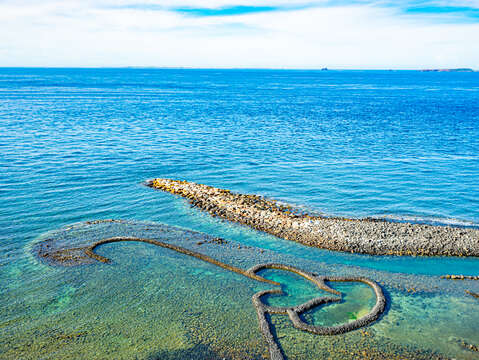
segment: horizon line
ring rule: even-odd
[[[479,72],[479,69],[463,66],[465,67],[435,67],[413,68],[347,68],[313,67],[309,68],[279,67],[209,67],[177,66],[139,66],[135,65],[117,66],[0,66],[0,69],[132,69],[185,70],[273,70],[296,71],[439,71],[437,72],[458,71],[463,70],[463,72]]]

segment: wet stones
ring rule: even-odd
[[[479,294],[477,293],[471,292],[473,291],[465,290],[466,293],[470,295],[479,300]]]
[[[85,254],[86,247],[62,248],[57,248],[55,243],[53,239],[47,239],[43,241],[36,244],[35,245],[33,250],[41,260],[51,265],[71,266],[75,266],[83,264],[88,264],[94,262],[90,257]]]
[[[440,277],[443,279],[458,280],[479,280],[479,276],[458,275],[444,275]]]
[[[195,244],[200,245],[201,245],[209,243],[213,243],[219,245],[223,245],[228,243],[225,239],[218,237],[216,237],[210,240],[199,241]]]
[[[310,215],[292,206],[256,195],[234,193],[230,191],[192,182],[158,178],[147,182],[147,186],[187,198],[191,205],[209,213],[213,216],[248,226],[281,238],[298,242],[306,245],[338,251],[376,255],[439,256],[479,256],[479,229],[394,222],[371,218],[355,219]]]
[[[468,350],[475,352],[479,352],[479,347],[473,344],[470,344],[464,341],[461,341],[460,344],[463,347]]]
[[[288,315],[295,328],[318,335],[337,335],[352,331],[369,325],[377,320],[385,310],[386,304],[386,299],[380,286],[375,282],[367,278],[361,277],[340,277],[320,276],[288,265],[275,263],[255,265],[247,271],[250,273],[255,274],[261,270],[266,269],[278,269],[292,272],[299,275],[312,282],[319,288],[337,296],[334,297],[317,297],[297,306],[289,307],[277,307],[264,304],[261,299],[264,296],[270,294],[283,294],[282,290],[278,289],[260,291],[254,295],[252,300],[257,312],[260,330],[269,346],[271,359],[280,360],[284,358],[278,344],[274,338],[269,325],[266,319],[266,314],[281,314]],[[314,308],[328,303],[341,301],[341,293],[328,286],[325,282],[336,282],[361,282],[366,284],[372,288],[376,296],[376,303],[369,313],[358,319],[351,322],[333,326],[328,326],[310,325],[302,320],[301,314]]]

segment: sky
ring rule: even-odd
[[[466,67],[479,69],[479,0],[462,1],[420,0],[381,0],[377,1],[353,0],[161,0],[0,0],[0,66],[91,67],[122,67],[126,66],[224,68],[274,68],[315,69],[325,67],[336,69],[409,69]]]

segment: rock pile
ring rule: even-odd
[[[460,275],[459,275],[444,275],[440,277],[444,279],[459,280],[479,280],[479,276]]]
[[[479,256],[479,229],[394,222],[375,219],[353,219],[334,217],[325,217],[308,215],[291,206],[284,205],[274,200],[267,199],[261,196],[235,193],[227,190],[185,181],[157,178],[146,183],[148,186],[187,198],[192,205],[217,217],[248,226],[284,239],[296,241],[303,244],[331,250],[376,255],[469,256]]]

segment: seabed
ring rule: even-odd
[[[477,358],[479,338],[478,318],[479,306],[476,276],[451,275],[435,276],[393,273],[348,265],[333,265],[279,252],[241,244],[231,240],[185,229],[150,222],[108,219],[77,223],[43,234],[28,249],[31,255],[28,261],[10,267],[0,275],[17,281],[9,282],[0,317],[0,359],[62,358],[168,359],[412,359]],[[23,277],[42,277],[42,285],[25,288],[16,286]]]
[[[295,328],[318,335],[334,335],[343,334],[366,326],[377,320],[384,311],[386,306],[386,299],[380,286],[375,282],[367,278],[361,277],[320,276],[288,265],[277,263],[268,263],[258,264],[246,270],[221,262],[203,254],[175,245],[152,238],[122,237],[111,237],[81,246],[73,246],[52,238],[48,239],[36,244],[36,252],[39,257],[53,264],[69,266],[91,264],[91,258],[102,263],[111,263],[110,259],[95,253],[95,249],[106,244],[125,242],[140,242],[150,244],[178,252],[201,260],[260,282],[267,283],[271,285],[281,286],[281,283],[257,275],[261,270],[271,269],[287,271],[299,275],[313,283],[317,288],[335,295],[335,297],[320,296],[294,306],[273,306],[263,303],[262,298],[271,295],[286,295],[281,288],[260,291],[253,295],[252,300],[258,317],[259,327],[269,348],[270,360],[283,360],[284,356],[276,338],[273,334],[267,316],[274,314],[288,315]],[[341,302],[341,292],[332,288],[326,284],[332,282],[354,282],[366,284],[373,289],[376,299],[376,303],[370,311],[359,318],[346,323],[330,326],[312,325],[303,320],[303,314],[328,303]],[[215,242],[221,244],[225,242],[221,239],[205,240],[210,243]],[[113,223],[122,221],[104,220]]]
[[[24,275],[29,276],[39,272],[49,280],[38,289],[12,288],[2,312],[1,358],[14,359],[62,358],[175,359],[263,359],[267,358],[304,359],[438,359],[452,357],[468,359],[477,358],[477,353],[466,346],[477,344],[477,299],[464,293],[464,287],[477,282],[467,280],[459,282],[440,278],[409,275],[400,276],[378,271],[368,271],[368,277],[384,291],[385,307],[377,315],[374,310],[381,301],[373,285],[362,282],[326,282],[328,287],[318,286],[323,279],[366,277],[358,268],[338,265],[333,267],[254,247],[242,246],[236,242],[166,225],[136,221],[108,220],[74,224],[42,235],[30,248],[35,271]],[[250,269],[248,276],[172,249],[136,241],[108,243],[93,247],[100,239],[123,238],[150,239],[194,252],[239,269]],[[109,264],[88,256],[74,264],[71,259],[63,264],[41,255],[46,243],[58,250],[88,248]],[[326,297],[336,300],[307,310],[298,317],[305,324],[320,329],[337,329],[353,327],[352,331],[332,331],[338,335],[319,335],[294,326],[291,310]],[[358,320],[368,318],[369,314],[380,316],[357,328]],[[19,297],[21,293],[35,294],[35,299]],[[14,317],[19,313],[24,314],[21,320]],[[336,290],[343,295],[338,302]],[[415,291],[411,291],[411,283],[416,284]],[[287,264],[270,266],[257,264]],[[253,274],[264,280],[260,282]]]

